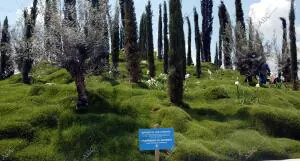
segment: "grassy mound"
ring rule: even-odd
[[[101,76],[87,76],[86,81],[89,104],[87,113],[78,113],[74,110],[77,96],[74,82],[66,70],[60,69],[44,64],[39,65],[34,68],[32,75],[34,81],[33,85],[25,85],[21,83],[21,76],[17,75],[7,80],[0,81],[0,159],[10,161],[58,161],[63,160],[146,161],[154,160],[153,152],[139,152],[138,147],[138,128],[150,128],[156,126],[175,129],[175,140],[176,146],[173,151],[163,151],[161,155],[162,161],[238,161],[242,160],[253,161],[268,159],[283,159],[300,157],[300,93],[286,88],[279,89],[275,88],[254,88],[243,84],[238,88],[233,84],[237,79],[243,83],[243,77],[238,72],[230,70],[218,70],[213,64],[203,63],[203,76],[199,80],[194,76],[195,70],[189,66],[187,70],[191,77],[186,80],[184,88],[184,100],[191,108],[183,109],[173,106],[169,101],[166,90],[166,81],[161,77],[157,78],[159,87],[148,86],[147,83],[135,84],[128,83],[126,75],[125,64],[121,63],[120,68],[121,73],[117,79],[113,79],[107,72]],[[143,64],[143,82],[147,82],[147,64]],[[157,69],[162,69],[162,62],[157,63]],[[213,75],[207,74],[209,69]],[[157,70],[158,76],[162,70]]]

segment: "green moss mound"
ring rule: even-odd
[[[212,63],[202,63],[203,75],[199,80],[193,74],[196,70],[189,66],[186,71],[192,76],[186,80],[184,88],[184,102],[191,108],[185,109],[177,107],[170,103],[166,90],[168,86],[162,84],[163,88],[148,88],[146,84],[132,84],[128,82],[125,66],[123,53],[120,65],[120,75],[114,79],[107,73],[100,76],[86,76],[86,83],[89,105],[88,111],[82,114],[75,111],[77,96],[75,84],[67,71],[44,63],[35,66],[32,73],[33,85],[22,84],[20,75],[15,75],[9,79],[0,81],[0,158],[9,161],[59,161],[64,160],[119,161],[150,161],[154,159],[153,152],[139,152],[138,129],[143,128],[162,127],[175,129],[175,149],[161,152],[161,161],[239,161],[244,160],[251,161],[296,158],[300,158],[300,119],[300,93],[292,91],[287,88],[255,88],[242,83],[238,89],[234,83],[237,79],[243,83],[243,77],[236,71],[230,70],[219,70]],[[147,64],[143,64],[143,82],[147,82]],[[156,73],[162,73],[162,62],[156,61],[157,69]]]

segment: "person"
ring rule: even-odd
[[[262,64],[258,69],[258,73],[260,84],[263,85],[267,83],[267,79],[269,75],[270,76],[271,71],[268,64],[266,63]]]

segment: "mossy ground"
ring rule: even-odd
[[[64,70],[43,64],[35,67],[33,74],[34,85],[23,85],[19,74],[7,80],[0,81],[0,159],[11,161],[58,161],[62,160],[121,161],[153,161],[153,152],[139,152],[138,147],[138,128],[150,128],[158,124],[162,127],[173,127],[175,131],[176,148],[170,152],[162,151],[162,160],[175,161],[253,161],[265,159],[300,158],[300,92],[294,92],[287,88],[278,89],[274,87],[257,89],[242,83],[237,92],[237,88],[234,84],[238,76],[241,83],[243,79],[236,71],[217,70],[212,64],[203,64],[203,75],[199,80],[194,76],[195,70],[189,66],[187,71],[192,75],[185,81],[185,88],[184,101],[189,105],[191,109],[182,109],[174,106],[170,103],[167,95],[165,82],[161,82],[159,88],[149,88],[144,82],[138,85],[128,83],[126,76],[125,63],[120,63],[121,75],[116,79],[112,79],[108,73],[101,76],[87,76],[86,81],[89,100],[89,109],[87,113],[79,113],[75,112],[76,92],[75,85],[68,73]],[[146,72],[148,67],[143,63],[143,80],[147,80]],[[157,62],[157,76],[163,69],[161,62]],[[208,76],[208,68],[213,72],[212,76]],[[56,83],[51,85],[45,83]]]

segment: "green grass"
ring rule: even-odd
[[[138,147],[138,128],[149,128],[157,126],[175,129],[175,138],[176,148],[171,152],[162,151],[161,156],[163,161],[244,161],[254,161],[266,159],[283,159],[300,157],[300,93],[286,88],[279,89],[275,88],[264,88],[256,89],[243,83],[243,78],[238,72],[230,70],[217,70],[215,66],[207,63],[203,64],[203,75],[199,80],[194,76],[195,69],[189,66],[187,70],[192,76],[186,80],[185,85],[184,101],[189,105],[191,109],[183,109],[176,107],[168,101],[166,81],[159,79],[159,88],[149,87],[144,83],[138,84],[130,84],[127,79],[124,61],[120,66],[121,73],[117,79],[112,79],[107,72],[101,76],[87,76],[86,81],[89,103],[89,110],[85,113],[78,113],[74,110],[77,96],[74,82],[66,70],[60,69],[44,64],[36,65],[33,71],[33,85],[25,85],[21,83],[21,76],[17,75],[7,80],[0,81],[0,159],[10,161],[59,161],[64,160],[71,161],[75,160],[106,161],[150,161],[154,159],[154,152],[139,152]],[[143,64],[143,82],[147,82],[147,64]],[[163,69],[162,62],[157,62],[157,76]],[[239,90],[239,99],[237,93],[237,89],[234,83],[238,78],[241,83]],[[213,72],[212,76],[208,76],[208,69]]]

